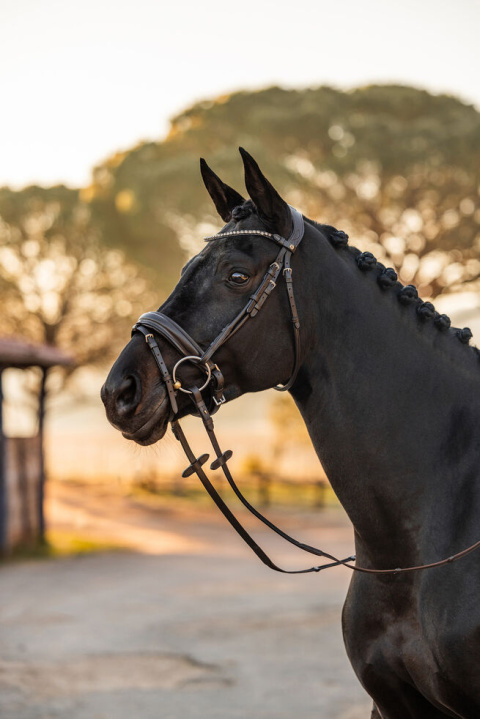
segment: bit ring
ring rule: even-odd
[[[174,366],[172,373],[172,378],[174,385],[177,384],[176,390],[177,389],[183,393],[192,394],[192,390],[185,389],[181,386],[178,386],[179,380],[176,379],[176,375],[177,369],[182,363],[188,360],[195,362],[203,362],[200,356],[186,356],[177,361],[177,362]],[[211,378],[211,369],[207,363],[202,363],[205,365],[207,372],[207,378],[205,382],[199,389],[201,391],[206,388]]]

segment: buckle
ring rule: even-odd
[[[213,400],[216,406],[220,406],[226,402],[226,399],[224,395],[222,394],[221,398],[218,400],[213,394]]]

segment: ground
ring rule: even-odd
[[[341,636],[340,615],[350,572],[339,567],[318,575],[288,576],[275,573],[263,566],[212,508],[146,506],[143,501],[101,489],[93,492],[77,486],[57,484],[49,489],[49,519],[59,532],[73,526],[92,539],[124,544],[125,549],[58,558],[9,562],[0,569],[2,592],[1,608],[0,715],[4,719],[267,719],[368,719],[371,703],[360,687],[347,660]],[[352,549],[352,530],[340,508],[312,512],[272,512],[273,518],[306,540],[345,557]],[[310,557],[285,546],[262,528],[255,535],[287,567],[306,566]],[[249,528],[258,526],[246,518]]]

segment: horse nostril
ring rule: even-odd
[[[131,374],[130,376],[125,377],[117,391],[115,399],[117,414],[124,415],[130,413],[136,408],[140,400],[141,390],[140,380]]]

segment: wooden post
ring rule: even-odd
[[[3,425],[3,397],[2,376],[3,368],[0,368],[0,556],[5,556],[7,553],[7,504],[6,459],[5,454],[6,446]]]
[[[40,472],[38,490],[38,539],[40,543],[45,543],[45,527],[44,506],[45,484],[45,467],[44,444],[45,407],[46,393],[46,384],[48,369],[43,366],[42,371],[39,394],[38,417],[38,425],[40,460]]]

